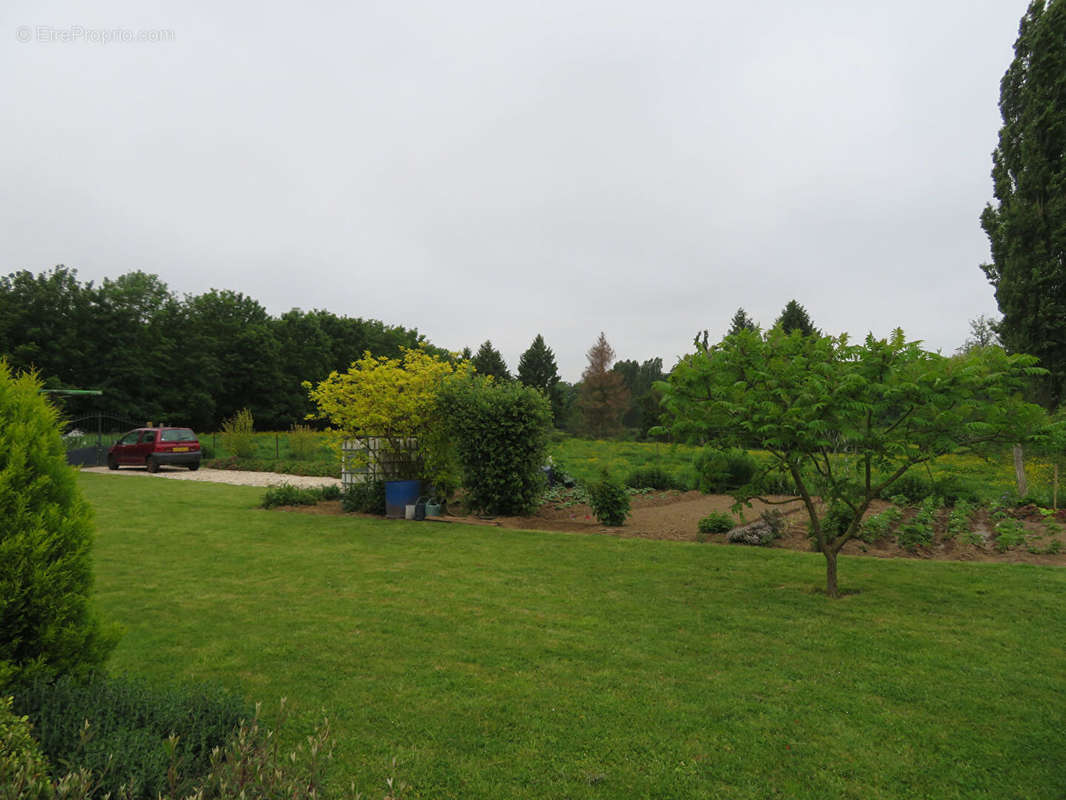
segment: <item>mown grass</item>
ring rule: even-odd
[[[1051,798],[1066,795],[1060,752],[1066,741],[1063,713],[1066,572],[1057,568],[842,558],[841,586],[858,592],[835,602],[820,594],[825,563],[815,554],[423,523],[388,522],[257,510],[261,489],[84,474],[81,483],[97,511],[97,598],[104,614],[127,627],[110,667],[160,679],[215,678],[270,706],[283,694],[302,709],[303,731],[319,713],[329,715],[337,743],[333,780],[376,792],[390,773],[402,777],[410,798],[766,798]]]

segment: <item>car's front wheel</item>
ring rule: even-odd
[[[157,473],[159,470],[159,462],[155,459],[149,456],[146,460],[146,465],[148,472],[153,473]]]
[[[114,456],[108,456],[107,461],[107,466],[109,470],[118,470],[119,466]]]

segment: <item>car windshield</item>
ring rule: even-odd
[[[181,442],[196,441],[196,436],[191,429],[172,429],[163,431],[161,437],[161,441],[166,442]]]

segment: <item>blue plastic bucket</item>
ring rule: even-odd
[[[385,481],[386,516],[391,519],[405,519],[405,506],[415,504],[421,494],[422,480],[406,480],[404,481]]]

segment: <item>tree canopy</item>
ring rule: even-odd
[[[1062,404],[1066,385],[1066,0],[1033,0],[1021,21],[1014,59],[1001,81],[999,105],[1003,122],[993,160],[993,189],[996,203],[985,206],[980,222],[990,241],[992,262],[981,266],[993,287],[1003,318],[997,328],[1008,351],[1035,355],[1050,372],[1039,382],[1039,400],[1051,408]]]
[[[344,370],[368,350],[376,356],[399,357],[401,347],[423,347],[429,352],[445,355],[421,338],[416,330],[387,325],[376,320],[339,316],[327,311],[294,309],[274,318],[256,299],[234,291],[213,290],[197,295],[177,296],[156,276],[136,270],[98,284],[79,281],[76,270],[61,266],[37,275],[24,270],[0,277],[0,350],[14,370],[37,370],[49,388],[103,389],[100,409],[134,421],[164,420],[206,430],[242,408],[250,409],[265,428],[287,428],[313,410],[302,381],[323,381],[333,370]],[[79,407],[70,402],[66,412],[74,417]]]
[[[922,350],[916,342],[908,342],[899,330],[886,340],[869,336],[861,345],[850,344],[846,337],[806,336],[774,328],[764,336],[754,331],[741,331],[717,345],[686,356],[673,370],[668,382],[660,384],[675,435],[767,451],[771,464],[734,493],[739,504],[759,495],[768,469],[785,475],[795,486],[795,500],[804,504],[818,549],[827,559],[827,593],[837,595],[837,553],[859,530],[863,515],[875,499],[889,496],[890,487],[911,468],[947,454],[988,443],[1020,441],[1042,421],[1042,410],[1019,399],[1024,381],[1040,372],[1031,356],[1009,356],[1001,348],[981,348],[961,357],[949,358]],[[846,520],[842,526],[827,523],[828,516],[819,510],[819,498],[838,520]]]

